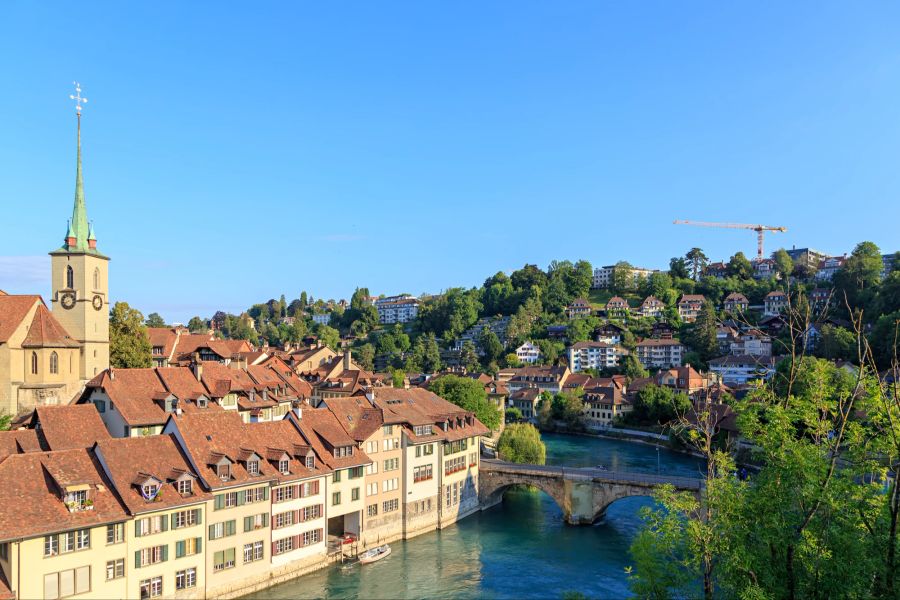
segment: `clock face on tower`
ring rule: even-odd
[[[101,296],[99,295],[95,295],[92,300],[92,304],[95,310],[100,311],[102,308],[103,304],[103,300]]]
[[[74,307],[76,301],[74,293],[70,292],[62,293],[60,300],[61,304],[64,309],[70,309]]]

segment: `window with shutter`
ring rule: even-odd
[[[167,561],[168,557],[168,545],[163,545],[165,546],[161,546],[161,556],[160,561],[162,562]]]
[[[194,520],[197,525],[201,525],[202,523],[202,510],[198,508],[194,510],[195,515]]]
[[[185,542],[183,541],[180,541],[176,542],[176,558],[180,558],[184,556],[185,556]]]

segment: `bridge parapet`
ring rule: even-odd
[[[573,468],[553,466],[509,463],[504,461],[483,459],[480,468],[479,493],[483,509],[499,503],[506,489],[514,485],[527,485],[538,487],[552,497],[562,510],[566,521],[571,524],[591,524],[604,516],[607,506],[616,500],[630,496],[647,496],[652,494],[652,489],[663,484],[671,484],[677,489],[702,494],[703,480],[684,477],[613,471],[596,468]]]

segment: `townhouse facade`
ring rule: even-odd
[[[695,321],[699,314],[702,307],[706,300],[703,295],[695,294],[684,294],[678,302],[677,306],[679,317],[686,323],[691,323]]]
[[[764,299],[764,315],[769,316],[773,316],[781,314],[788,306],[788,297],[783,291],[772,291],[767,294]]]
[[[539,347],[535,344],[529,341],[528,340],[515,349],[516,356],[520,363],[525,364],[533,364],[540,362],[542,355]]]
[[[625,352],[620,347],[603,342],[589,341],[587,342],[578,342],[569,347],[568,351],[569,367],[572,373],[577,373],[589,369],[603,370],[617,367],[619,363],[619,357]]]
[[[685,348],[678,339],[661,339],[652,338],[645,339],[637,343],[635,350],[638,359],[645,368],[650,368],[654,369],[676,367],[681,366]]]
[[[138,436],[110,437],[92,403],[52,411],[38,418],[42,428],[0,434],[0,497],[34,507],[23,517],[9,512],[0,515],[0,592],[6,581],[10,598],[63,598],[75,595],[86,598],[210,598],[242,596],[326,565],[347,552],[445,527],[479,509],[478,484],[480,438],[490,432],[470,413],[423,389],[402,390],[374,389],[366,396],[330,400],[335,407],[309,408],[299,402],[282,420],[245,423],[236,410],[169,412],[161,432]],[[88,411],[96,414],[80,440],[66,434]],[[84,447],[47,451],[67,438]],[[340,410],[337,404],[358,405],[360,409]],[[71,416],[67,425],[59,420],[63,412]]]
[[[394,296],[375,300],[374,305],[377,310],[379,318],[379,322],[383,324],[406,323],[415,319],[417,315],[420,304],[419,300],[414,297],[407,295],[401,296]]]

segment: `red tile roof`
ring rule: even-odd
[[[29,452],[40,452],[48,449],[42,446],[37,431],[30,429],[17,429],[19,430],[0,431],[0,461],[11,455]]]
[[[39,452],[11,455],[0,464],[0,505],[8,508],[0,512],[0,541],[26,537],[34,537],[57,532],[128,520],[128,516],[96,459],[88,449],[74,449],[54,452]],[[92,509],[70,512],[64,502],[64,488],[69,485],[87,485],[93,504]]]
[[[55,318],[42,302],[35,311],[32,321],[25,338],[22,343],[23,348],[41,347],[46,348],[72,348],[79,347],[79,345]]]
[[[82,404],[78,405],[50,406],[36,407],[31,423],[50,450],[62,450],[92,447],[97,441],[111,438],[94,404]]]
[[[298,416],[296,412],[289,413],[289,419],[299,430],[304,439],[310,444],[320,460],[332,469],[341,469],[369,464],[371,460],[358,446],[357,442],[345,431],[333,413],[325,408],[303,408]],[[352,446],[353,455],[339,458],[334,456],[331,448]]]
[[[246,467],[244,450],[254,450],[244,438],[244,423],[236,411],[221,411],[213,413],[196,413],[177,415],[172,415],[166,426],[169,432],[171,427],[176,427],[185,443],[187,453],[196,467],[199,475],[209,488],[218,489],[269,481],[275,479],[275,469],[267,463],[261,463],[259,476],[249,474]],[[231,463],[231,478],[225,482],[216,474],[215,463],[223,457],[227,457]]]
[[[196,476],[173,434],[111,439],[98,442],[97,451],[108,468],[117,492],[131,514],[137,514],[206,501],[211,497],[196,480]],[[163,484],[159,493],[153,500],[144,499],[139,483],[149,477],[153,477]],[[183,497],[178,491],[175,480],[185,476],[192,480],[192,494]]]
[[[0,295],[0,343],[6,343],[25,318],[35,303],[39,303],[43,305],[43,301],[40,296],[34,295]]]
[[[324,401],[325,407],[330,410],[347,433],[358,442],[364,442],[384,424],[382,411],[376,408],[365,397],[355,396],[357,397],[329,398]]]

